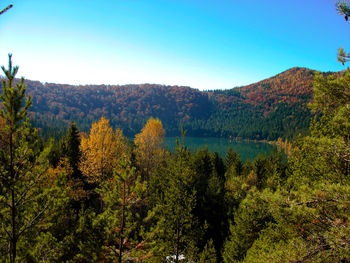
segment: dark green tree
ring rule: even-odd
[[[201,226],[205,226],[204,236],[200,243],[197,246],[202,250],[208,240],[212,240],[213,244],[218,252],[222,251],[222,246],[228,232],[227,210],[225,203],[225,179],[224,174],[225,166],[222,160],[217,153],[211,154],[206,147],[204,150],[200,150],[194,155],[193,162],[193,188],[195,189],[196,197],[196,205],[193,211],[193,213],[198,220]],[[220,254],[217,255],[217,260],[220,260]]]
[[[183,137],[181,143],[178,143],[176,151],[169,159],[166,166],[159,169],[157,173],[151,177],[150,186],[150,190],[154,192],[152,196],[153,209],[149,212],[148,220],[152,220],[155,222],[152,228],[145,234],[145,239],[149,241],[150,251],[152,257],[150,262],[164,262],[166,257],[171,257],[175,263],[179,262],[182,256],[190,260],[198,255],[198,249],[195,247],[197,239],[200,235],[197,231],[197,221],[193,214],[193,210],[195,205],[195,192],[191,185],[192,178],[190,161],[191,153],[183,147]]]
[[[64,150],[64,154],[68,159],[70,166],[73,170],[73,177],[76,178],[82,178],[81,173],[79,170],[79,165],[82,154],[81,155],[80,144],[81,140],[80,139],[79,131],[74,121],[72,121],[70,125],[64,140],[64,147],[63,145]]]

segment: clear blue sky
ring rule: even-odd
[[[83,0],[1,0],[0,7],[4,7],[11,3],[15,6],[6,13],[0,16],[0,65],[7,65],[7,53],[13,53],[14,64],[20,65],[19,75],[29,79],[58,83],[79,84],[105,84],[154,83],[176,85],[185,85],[200,89],[225,89],[252,83],[279,73],[289,68],[297,66],[324,71],[338,71],[346,68],[336,61],[337,48],[341,46],[350,51],[350,25],[335,11],[335,0],[115,0],[111,1]]]

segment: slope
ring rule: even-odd
[[[149,117],[157,117],[161,119],[168,135],[179,135],[179,126],[183,123],[191,136],[235,137],[246,139],[267,139],[272,140],[281,137],[291,137],[297,134],[306,132],[311,116],[306,104],[311,100],[312,81],[316,71],[304,68],[293,68],[270,78],[247,86],[235,88],[228,90],[202,91],[182,86],[168,86],[152,84],[134,85],[91,85],[77,86],[62,84],[42,83],[38,81],[26,80],[28,93],[33,97],[33,105],[30,115],[36,126],[41,128],[44,134],[66,127],[71,120],[75,120],[82,130],[87,131],[92,123],[102,116],[109,118],[113,126],[120,126],[128,136],[132,136],[141,129]]]

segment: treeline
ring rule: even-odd
[[[165,133],[161,119],[150,118],[131,143],[119,128],[113,129],[106,117],[94,122],[87,133],[79,131],[76,124],[72,121],[66,134],[57,143],[52,140],[44,142],[27,120],[32,98],[25,98],[25,86],[23,80],[15,85],[14,80],[18,67],[12,67],[10,56],[9,68],[4,72],[0,134],[0,260],[7,262],[181,262],[326,262],[346,262],[350,260],[350,178],[349,103],[350,81],[350,70],[338,77],[317,75],[314,84],[314,100],[310,107],[323,116],[311,122],[310,135],[298,138],[288,149],[288,162],[283,161],[280,153],[259,157],[255,160],[242,163],[238,154],[230,150],[224,158],[205,149],[192,154],[182,142],[186,132],[182,129],[175,152],[171,153],[160,147]]]
[[[178,127],[184,126],[190,136],[230,137],[243,139],[276,140],[280,137],[285,138],[294,138],[299,134],[307,134],[312,114],[306,105],[311,99],[312,81],[316,72],[305,68],[293,68],[276,76],[245,87],[235,88],[230,90],[200,91],[188,87],[155,85],[151,84],[115,86],[97,85],[76,86],[35,82],[26,80],[28,91],[33,97],[33,106],[29,113],[31,120],[36,127],[40,127],[43,135],[59,137],[65,132],[71,120],[75,120],[82,131],[87,132],[93,123],[99,120],[103,116],[109,119],[113,128],[121,127],[127,137],[133,137],[144,125],[150,117],[155,117],[161,120],[169,136],[177,136],[180,132]]]

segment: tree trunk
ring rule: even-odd
[[[179,243],[180,235],[179,224],[177,221],[177,231],[176,246],[176,255],[175,262],[178,263],[179,261]]]
[[[123,245],[123,236],[125,220],[125,193],[126,183],[124,180],[123,185],[123,195],[122,212],[122,216],[120,232],[120,238],[119,255],[119,263],[123,262],[122,261]]]
[[[16,258],[17,235],[16,232],[16,212],[15,195],[15,191],[14,187],[15,181],[14,175],[15,176],[14,170],[13,159],[13,135],[11,131],[10,138],[10,146],[9,144],[10,150],[10,167],[11,187],[12,187],[11,192],[11,217],[12,235],[10,241],[11,242],[10,247],[10,262],[13,263],[15,262]]]

